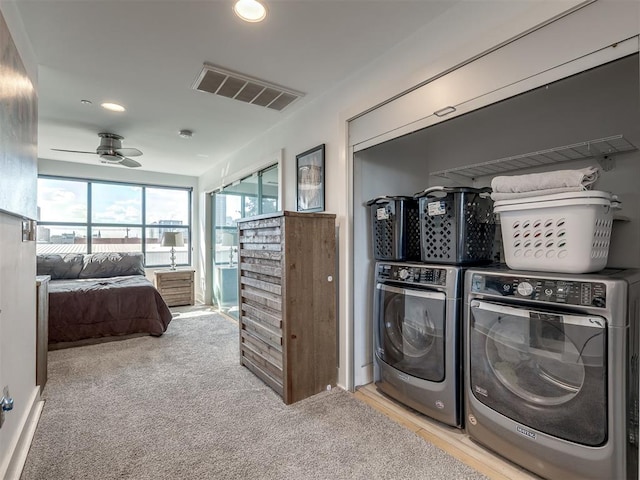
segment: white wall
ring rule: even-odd
[[[38,397],[38,390],[35,385],[36,308],[35,273],[35,242],[21,242],[21,219],[0,213],[0,389],[7,385],[14,400],[14,409],[6,414],[6,422],[0,430],[0,478],[4,478],[4,474],[9,466],[9,462],[24,428],[34,402]]]
[[[576,1],[548,2],[527,1],[515,2],[488,1],[484,2],[460,2],[441,17],[425,20],[425,27],[400,44],[392,48],[368,67],[356,73],[325,95],[254,140],[234,155],[217,165],[200,177],[200,191],[216,188],[237,170],[249,168],[270,152],[283,148],[284,189],[283,204],[285,210],[295,210],[295,155],[322,143],[326,143],[326,212],[336,213],[340,234],[339,243],[339,323],[340,363],[338,384],[346,388],[353,385],[352,345],[354,341],[352,326],[352,284],[366,279],[352,278],[351,267],[352,263],[349,186],[353,172],[348,157],[347,120],[460,63],[551,18],[580,3]]]

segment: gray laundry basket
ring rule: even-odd
[[[492,201],[490,197],[491,188],[478,189],[467,187],[431,187],[413,196],[419,200],[421,260],[425,262],[453,264],[473,264],[488,263],[492,261],[496,227]]]
[[[366,205],[370,208],[373,253],[376,260],[415,261],[420,261],[420,232],[418,206],[418,201],[411,196],[381,196],[368,201]]]

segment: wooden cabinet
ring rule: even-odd
[[[47,383],[47,372],[48,366],[47,362],[48,352],[48,324],[49,302],[49,282],[51,277],[47,275],[36,276],[36,385],[40,386],[41,393]]]
[[[191,269],[182,269],[178,270],[159,270],[154,272],[155,280],[155,285],[168,306],[194,305],[195,301],[194,294],[194,276],[195,270]]]
[[[287,405],[325,390],[330,385],[335,385],[337,373],[337,345],[335,263],[335,215],[291,212],[280,213],[238,220],[239,235],[240,357],[241,364],[248,368],[281,396]]]

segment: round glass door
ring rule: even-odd
[[[585,445],[599,446],[607,439],[607,381],[606,366],[607,323],[603,317],[574,313],[536,310],[521,306],[515,306],[477,300],[471,300],[467,350],[470,397],[518,423],[552,436]],[[576,421],[577,417],[586,421]]]
[[[409,297],[399,294],[395,294],[385,303],[384,324],[387,337],[394,349],[408,357],[417,358],[428,354],[435,342],[436,334],[436,326],[423,302],[411,301]]]
[[[444,380],[445,364],[445,340],[444,336],[446,296],[441,292],[397,287],[392,285],[379,284],[377,289],[378,299],[376,312],[378,325],[376,338],[378,357],[391,366],[407,374],[430,381],[440,381]]]
[[[579,350],[569,337],[565,335],[564,331],[551,323],[542,321],[535,330],[520,319],[507,317],[493,324],[488,333],[485,350],[488,363],[493,373],[503,386],[522,399],[530,403],[548,406],[563,404],[570,401],[580,392],[585,380],[585,368]]]

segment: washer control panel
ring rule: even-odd
[[[383,281],[388,280],[402,283],[426,285],[446,285],[447,275],[447,270],[443,268],[438,268],[407,264],[400,265],[390,264],[378,264],[377,268],[376,277],[378,281]]]
[[[606,284],[598,282],[586,282],[571,280],[503,276],[489,275],[474,273],[472,278],[471,287],[472,292],[526,299],[552,303],[583,306],[588,306],[606,308]]]

